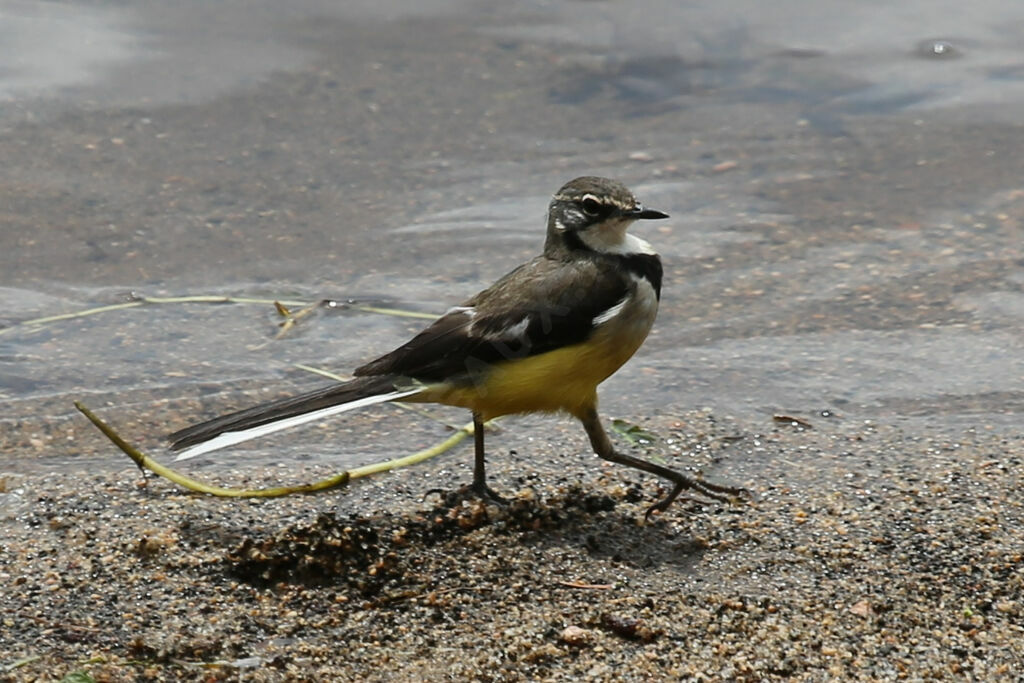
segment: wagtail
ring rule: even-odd
[[[537,412],[566,412],[581,421],[594,451],[601,458],[658,475],[675,484],[666,496],[649,507],[646,514],[666,510],[685,488],[722,501],[740,493],[740,489],[712,484],[615,450],[598,417],[597,386],[633,356],[649,333],[658,311],[663,270],[659,256],[646,241],[626,232],[634,221],[668,218],[666,213],[643,207],[622,183],[600,177],[580,177],[564,185],[550,201],[544,253],[508,273],[488,288],[450,310],[402,346],[354,370],[355,379],[219,417],[169,435],[172,450],[183,450],[178,461],[342,412],[388,401],[433,402],[470,409],[473,417],[475,449],[474,477],[467,491],[498,503],[504,500],[486,485],[483,422],[502,415]]]

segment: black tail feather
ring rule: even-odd
[[[395,391],[394,376],[382,376],[360,377],[345,383],[335,383],[297,396],[281,399],[218,417],[205,422],[190,426],[168,435],[171,450],[180,450],[206,442],[226,432],[241,431],[340,404]]]

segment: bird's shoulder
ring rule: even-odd
[[[627,275],[616,267],[615,263],[602,259],[580,258],[565,261],[539,256],[508,273],[489,287],[462,304],[475,310],[478,328],[486,320],[535,311],[575,309],[589,309],[602,306],[608,297],[621,298],[628,287]]]
[[[528,356],[584,341],[594,329],[594,319],[623,300],[634,286],[628,274],[615,263],[604,259],[578,259],[563,261],[540,256],[514,269],[486,289],[451,309],[405,344],[356,370],[357,375],[394,373],[430,380],[444,379],[460,371],[468,359],[484,362]]]

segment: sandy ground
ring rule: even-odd
[[[535,443],[520,447],[522,426],[510,422],[498,437],[517,446],[492,458],[491,482],[516,497],[508,509],[420,497],[432,485],[465,481],[468,449],[334,493],[264,501],[217,499],[183,492],[163,480],[140,486],[138,472],[9,476],[6,507],[18,523],[7,525],[0,575],[6,590],[0,650],[9,680],[45,680],[84,670],[96,680],[566,680],[907,678],[1016,680],[1024,660],[1024,553],[1020,438],[970,431],[957,440],[936,441],[889,427],[818,416],[807,418],[812,428],[770,423],[760,432],[706,412],[655,418],[643,425],[686,456],[672,462],[701,468],[707,478],[749,486],[754,500],[731,505],[683,501],[645,525],[642,512],[661,490],[653,479]],[[281,484],[280,469],[230,477],[233,485]],[[312,466],[290,472],[299,482],[329,473]],[[548,430],[571,432],[571,424],[542,422]]]

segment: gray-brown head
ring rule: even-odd
[[[549,206],[547,239],[545,253],[550,255],[581,248],[601,253],[625,254],[630,253],[654,253],[646,242],[625,232],[635,220],[668,218],[667,213],[643,207],[628,188],[616,180],[585,175],[568,182],[555,194]]]

